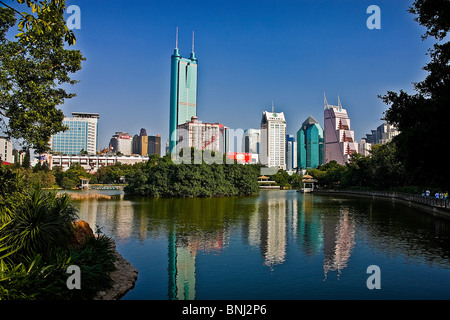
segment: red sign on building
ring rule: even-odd
[[[228,152],[226,156],[230,159],[237,160],[237,162],[242,163],[251,163],[252,161],[252,154],[250,153],[229,152]]]

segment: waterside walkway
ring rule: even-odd
[[[348,194],[362,196],[374,197],[389,198],[393,200],[399,200],[415,206],[421,209],[427,210],[435,215],[447,218],[450,218],[450,199],[445,199],[437,198],[430,196],[426,196],[397,192],[373,191],[344,190],[343,190],[322,190],[318,191],[314,191],[314,193],[335,194]]]

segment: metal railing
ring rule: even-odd
[[[347,193],[361,195],[382,197],[391,198],[396,198],[416,203],[423,204],[439,208],[450,209],[450,199],[441,197],[438,198],[434,196],[428,196],[396,192],[372,191],[343,190],[320,190],[323,191],[333,193]]]

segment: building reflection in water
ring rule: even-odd
[[[90,200],[79,201],[79,212],[82,213],[82,219],[89,223],[89,224],[94,231],[95,232],[98,225],[100,227],[102,232],[109,234],[114,234],[116,239],[130,239],[131,236],[134,230],[134,225],[138,222],[134,220],[134,209],[131,201],[124,200],[116,201],[103,200],[89,199]],[[108,231],[103,229],[104,225],[108,227]]]
[[[324,282],[327,278],[328,272],[332,271],[336,271],[338,272],[337,276],[339,277],[343,269],[346,267],[355,243],[355,222],[352,215],[349,213],[348,209],[342,209],[337,216],[329,215],[324,217],[323,223],[324,245]]]
[[[301,194],[301,202],[298,207],[299,207],[296,228],[296,239],[302,250],[306,255],[310,257],[318,254],[323,246],[323,233],[322,218],[320,214],[314,211],[314,196],[310,194]]]
[[[184,233],[176,230],[176,226],[173,226],[168,237],[168,272],[169,276],[168,295],[169,300],[194,300],[196,293],[196,256],[199,251],[209,253],[221,253],[224,243],[224,235],[222,230],[217,233],[205,233],[200,231],[197,235]]]
[[[177,238],[176,231],[173,229],[169,235],[169,250],[168,259],[169,257],[168,265],[169,279],[168,296],[169,300],[195,300],[195,260],[197,252],[196,248],[188,244],[182,245],[177,245]]]
[[[260,217],[259,224],[259,243],[264,265],[271,267],[281,264],[285,261],[286,253],[286,222],[287,218],[286,205],[286,200],[283,198],[277,197],[272,193],[267,193],[267,198],[259,204],[258,211]]]
[[[226,226],[223,219],[218,218],[226,216],[227,208],[221,207],[220,200],[217,204],[215,199],[190,199],[187,201],[175,201],[166,204],[168,212],[177,212],[181,213],[173,216],[167,224],[168,228],[168,300],[194,300],[196,296],[196,258],[199,252],[211,254],[212,253],[220,254],[226,244],[228,236]]]
[[[262,192],[258,198],[249,199],[243,204],[242,199],[160,199],[138,204],[130,200],[108,201],[94,200],[80,201],[79,206],[83,217],[94,229],[96,225],[107,226],[108,230],[102,230],[108,234],[113,234],[115,238],[124,241],[133,238],[138,238],[142,241],[149,237],[168,237],[168,299],[173,300],[193,300],[196,296],[196,268],[198,252],[210,253],[214,252],[220,254],[228,242],[230,228],[241,224],[241,237],[251,246],[259,248],[263,264],[272,270],[286,261],[288,243],[294,242],[306,256],[312,257],[323,254],[323,272],[326,280],[329,272],[337,271],[339,276],[346,267],[355,243],[355,220],[347,207],[338,205],[338,212],[328,212],[321,202],[311,194],[286,193],[281,194],[277,192]]]

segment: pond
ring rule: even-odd
[[[367,299],[450,299],[450,220],[438,218],[402,203],[390,200],[342,195],[303,194],[292,191],[262,191],[257,197],[247,197],[176,199],[145,199],[125,196],[122,191],[94,191],[119,195],[111,200],[86,200],[76,201],[81,219],[85,220],[94,228],[100,226],[102,232],[115,239],[119,252],[137,268],[139,273],[135,287],[124,296],[123,300],[228,300]],[[369,282],[380,287],[370,289]],[[378,266],[378,271],[372,271],[370,266]]]

